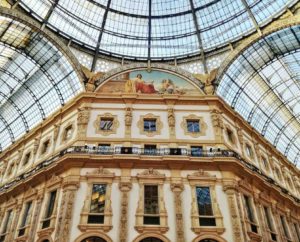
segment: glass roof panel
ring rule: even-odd
[[[1,150],[6,148],[31,129],[77,94],[82,91],[82,85],[70,62],[67,59],[47,38],[24,24],[11,19],[7,17],[0,17],[0,117],[0,146]]]
[[[264,37],[246,49],[235,59],[221,79],[217,93],[237,111],[255,128],[264,136],[281,152],[291,161],[300,166],[299,156],[300,152],[300,146],[294,144],[300,143],[300,111],[300,107],[299,103],[300,95],[300,41],[300,26],[294,26],[279,31]]]
[[[142,60],[153,59],[158,60],[174,58],[184,58],[190,56],[198,55],[201,51],[208,52],[217,47],[222,47],[256,31],[255,25],[247,8],[252,12],[259,25],[263,25],[283,12],[283,10],[297,2],[296,0],[249,0],[245,3],[241,0],[178,0],[174,1],[169,0],[66,0],[20,0],[20,5],[37,19],[67,38],[71,39],[75,42],[104,54],[125,58],[132,58]],[[200,33],[200,39],[196,34]]]

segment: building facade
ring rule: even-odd
[[[300,171],[293,165],[219,97],[214,94],[213,86],[208,82],[204,84],[190,74],[164,65],[150,68],[132,65],[89,80],[86,85],[86,90],[48,118],[1,154],[0,191],[0,241],[57,242],[157,242],[217,242],[267,241],[294,242],[300,241]]]

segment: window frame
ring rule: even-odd
[[[116,134],[120,124],[118,120],[118,116],[110,113],[105,113],[103,114],[99,114],[96,118],[93,124],[93,125],[95,129],[95,133],[104,136],[110,136],[108,135]],[[112,122],[112,124],[110,128],[108,129],[102,129],[101,126],[101,120],[105,120],[103,119],[110,119]]]
[[[202,227],[215,227],[216,225],[216,221],[214,213],[214,210],[212,202],[211,192],[211,188],[208,186],[204,186],[200,185],[202,186],[197,186],[195,187],[196,197],[197,206],[199,218],[199,226]],[[200,201],[198,199],[198,189],[205,189],[203,188],[207,188],[209,193],[210,206],[211,214],[201,214],[200,208],[199,207]],[[211,220],[211,222],[215,225],[201,225],[201,219],[204,220]]]
[[[89,210],[87,223],[90,224],[104,224],[105,208],[106,204],[107,188],[107,184],[105,183],[93,183],[92,186],[91,194],[90,198],[91,197],[89,205]],[[104,200],[103,211],[104,212],[93,212],[92,209],[93,198],[94,190],[94,186],[96,186],[97,185],[101,186],[105,186]],[[103,219],[103,222],[97,223],[89,222],[92,217],[96,217],[97,215],[101,220],[102,221]]]
[[[143,171],[137,174],[137,178],[139,187],[139,196],[138,207],[136,211],[136,215],[135,226],[136,230],[141,233],[145,232],[158,231],[164,233],[169,230],[168,223],[168,217],[166,208],[164,200],[164,193],[163,189],[165,182],[166,176],[158,171],[151,168]],[[158,199],[159,219],[159,224],[144,224],[144,218],[146,216],[150,214],[145,214],[144,199],[145,201],[145,186],[157,186]],[[157,217],[157,214],[153,215]]]
[[[163,124],[160,118],[160,116],[152,114],[153,113],[148,113],[144,115],[141,115],[137,123],[137,128],[138,126],[141,135],[144,135],[148,137],[153,137],[157,135],[161,135],[161,131],[163,127]],[[156,129],[152,131],[148,131],[144,129],[144,121],[147,120],[155,120]]]
[[[192,204],[191,211],[192,231],[196,233],[196,234],[200,234],[205,232],[209,233],[213,232],[221,235],[225,230],[223,221],[223,217],[217,201],[216,187],[217,181],[217,177],[201,169],[193,173],[187,175],[187,179],[190,185],[191,190],[191,194]],[[196,193],[196,187],[208,187],[210,192],[211,203],[213,215],[211,216],[199,216],[198,203]],[[200,221],[199,217],[210,218],[215,218],[215,226],[206,226],[200,225]]]
[[[205,136],[208,126],[204,121],[204,117],[195,115],[193,114],[191,114],[187,116],[184,116],[180,125],[184,132],[185,137],[186,136],[190,136],[194,138],[197,138],[201,136]],[[188,129],[188,121],[199,121],[199,131],[197,132],[190,132]]]
[[[25,235],[27,231],[27,229],[30,225],[32,213],[34,208],[34,204],[33,200],[27,200],[29,201],[25,201],[20,218],[21,218],[19,223],[17,231],[18,231],[17,236],[17,237],[21,237]],[[30,203],[30,205],[29,209],[28,207]]]
[[[82,208],[80,215],[80,223],[78,227],[81,232],[85,232],[88,230],[98,230],[101,232],[109,232],[112,228],[112,215],[111,198],[111,194],[112,184],[115,177],[115,174],[107,169],[102,168],[104,167],[100,167],[98,168],[86,173],[87,185],[85,200],[84,206]],[[88,223],[89,215],[100,214],[98,213],[91,213],[90,210],[91,203],[93,190],[93,184],[99,184],[106,185],[105,203],[104,207],[103,218],[103,223]]]
[[[248,230],[252,233],[259,234],[259,224],[258,224],[256,208],[254,203],[252,195],[250,195],[245,193],[243,194],[242,195],[243,206],[244,208],[246,217],[246,221],[248,225]]]
[[[160,195],[159,192],[159,188],[157,184],[144,184],[144,200],[143,198],[144,206],[144,225],[160,225],[160,212],[159,199]],[[155,197],[154,195],[157,204],[156,205],[156,213],[147,213],[146,210],[146,201],[151,200],[155,199],[151,197],[150,198],[146,198],[146,188],[154,188],[155,186],[157,195]],[[157,223],[145,222],[147,220],[156,219],[157,217]]]

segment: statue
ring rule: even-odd
[[[203,84],[204,84],[204,92],[208,95],[213,95],[215,92],[215,86],[213,82],[215,81],[218,70],[219,69],[214,69],[208,74],[194,74],[194,77],[198,80]]]
[[[95,82],[100,79],[100,78],[104,76],[105,73],[103,72],[97,72],[95,73],[90,71],[87,67],[83,66],[81,66],[83,72],[86,78],[88,79],[85,85],[86,87],[86,91],[91,92],[93,92],[96,88]]]
[[[175,127],[175,119],[174,110],[172,109],[168,109],[168,123],[170,127]]]
[[[127,126],[131,126],[132,120],[132,108],[127,107],[126,109],[125,118],[125,125]]]

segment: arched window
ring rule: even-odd
[[[89,237],[81,241],[82,242],[105,242],[107,241],[102,238],[93,236],[94,237]]]
[[[211,239],[204,239],[200,241],[198,242],[219,242],[217,240]]]
[[[157,238],[153,237],[150,237],[146,238],[140,241],[141,242],[163,242],[163,241]]]

